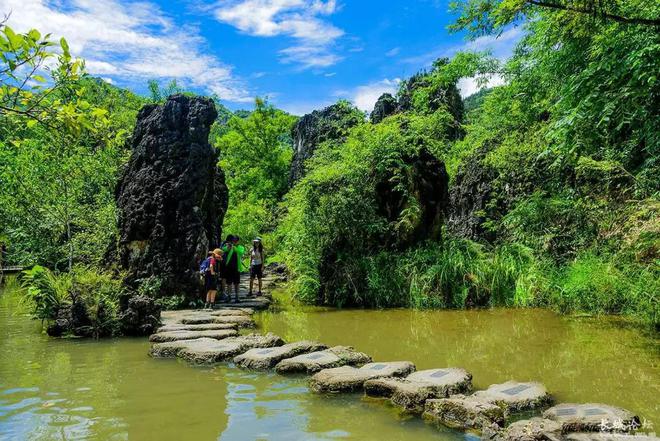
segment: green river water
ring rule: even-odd
[[[365,399],[358,394],[323,397],[308,392],[305,378],[246,372],[229,365],[195,368],[177,360],[154,360],[147,356],[147,339],[116,339],[100,341],[51,339],[41,333],[40,324],[21,315],[14,296],[0,292],[0,440],[48,440],[81,439],[112,440],[390,440],[465,440],[464,434],[426,424],[419,418],[403,415],[383,401]],[[298,308],[257,314],[259,330],[275,332],[288,341],[305,338],[316,339],[330,345],[351,345],[373,356],[375,361],[410,360],[420,369],[451,366],[464,367],[473,374],[475,388],[510,379],[542,381],[559,401],[603,402],[628,408],[647,420],[647,428],[660,423],[660,377],[658,341],[615,319],[564,318],[546,310],[430,311],[391,310],[377,311]]]

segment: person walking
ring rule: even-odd
[[[250,256],[250,273],[249,296],[253,296],[253,289],[254,279],[258,278],[258,289],[257,296],[262,296],[262,288],[263,266],[265,262],[265,259],[262,241],[260,237],[256,237],[252,243],[253,245]]]
[[[245,248],[240,243],[240,237],[231,235],[227,237],[226,244],[223,250],[225,258],[223,276],[227,290],[227,294],[230,299],[232,286],[233,286],[235,298],[234,302],[239,303],[239,295],[240,275],[242,268],[242,261]]]
[[[205,288],[207,292],[206,297],[205,308],[213,308],[215,302],[217,291],[219,271],[219,266],[224,254],[221,249],[216,249],[210,252],[205,262]]]

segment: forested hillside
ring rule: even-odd
[[[208,140],[217,148],[229,191],[229,206],[223,229],[246,238],[263,235],[269,255],[289,266],[291,296],[304,302],[337,306],[444,308],[545,306],[564,312],[623,314],[656,330],[660,324],[660,80],[660,4],[638,0],[599,2],[535,2],[488,0],[457,1],[455,30],[466,30],[474,37],[521,25],[525,32],[512,57],[504,62],[486,53],[458,53],[401,82],[397,95],[383,95],[369,116],[344,101],[299,119],[258,98],[252,110],[232,113],[216,100],[219,115]],[[98,334],[111,334],[118,309],[121,274],[114,269],[112,250],[117,238],[114,194],[118,176],[129,155],[128,142],[139,109],[146,103],[160,101],[171,92],[184,92],[175,83],[164,90],[151,83],[152,97],[142,97],[84,74],[84,63],[71,57],[65,40],[55,46],[36,31],[21,36],[3,24],[0,35],[0,241],[7,246],[4,263],[43,265],[28,276],[35,316],[49,320],[74,291],[104,321]],[[456,84],[462,78],[487,79],[497,74],[505,83],[462,99]],[[191,299],[188,292],[179,298],[158,300],[164,307],[176,306]],[[141,291],[158,298],[158,282],[151,279]]]

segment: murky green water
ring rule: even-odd
[[[246,372],[226,365],[213,368],[193,368],[179,361],[149,359],[145,339],[119,339],[97,342],[78,340],[54,340],[40,334],[39,324],[17,314],[16,304],[7,293],[0,295],[0,439],[199,440],[396,440],[463,440],[464,434],[436,429],[417,418],[407,418],[382,402],[362,399],[358,394],[327,398],[308,393],[305,379]],[[600,401],[632,409],[655,425],[660,424],[660,377],[658,343],[632,329],[623,327],[610,320],[566,319],[544,310],[449,311],[419,312],[403,310],[375,311],[334,311],[312,309],[260,314],[258,318],[262,329],[275,332],[288,340],[311,338],[330,344],[349,344],[371,354],[375,360],[412,360],[421,368],[460,366],[472,371],[477,388],[509,379],[543,381],[560,401]]]

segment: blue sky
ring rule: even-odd
[[[394,91],[399,81],[426,67],[438,56],[448,56],[459,50],[490,50],[501,59],[507,57],[522,34],[521,29],[512,28],[498,37],[484,37],[472,42],[466,41],[464,35],[447,33],[446,27],[454,19],[448,12],[449,0],[391,1],[359,0],[154,0],[148,1],[102,0],[0,0],[0,13],[11,13],[9,24],[21,32],[33,28],[67,38],[74,54],[86,58],[88,71],[112,83],[145,94],[148,79],[156,79],[164,85],[172,79],[187,88],[203,94],[217,94],[227,106],[233,109],[251,107],[254,96],[266,96],[278,106],[295,114],[302,114],[332,103],[341,98],[349,99],[364,110],[370,110],[376,98],[385,91]],[[461,82],[462,92],[467,95],[475,90],[475,83],[467,78]]]

